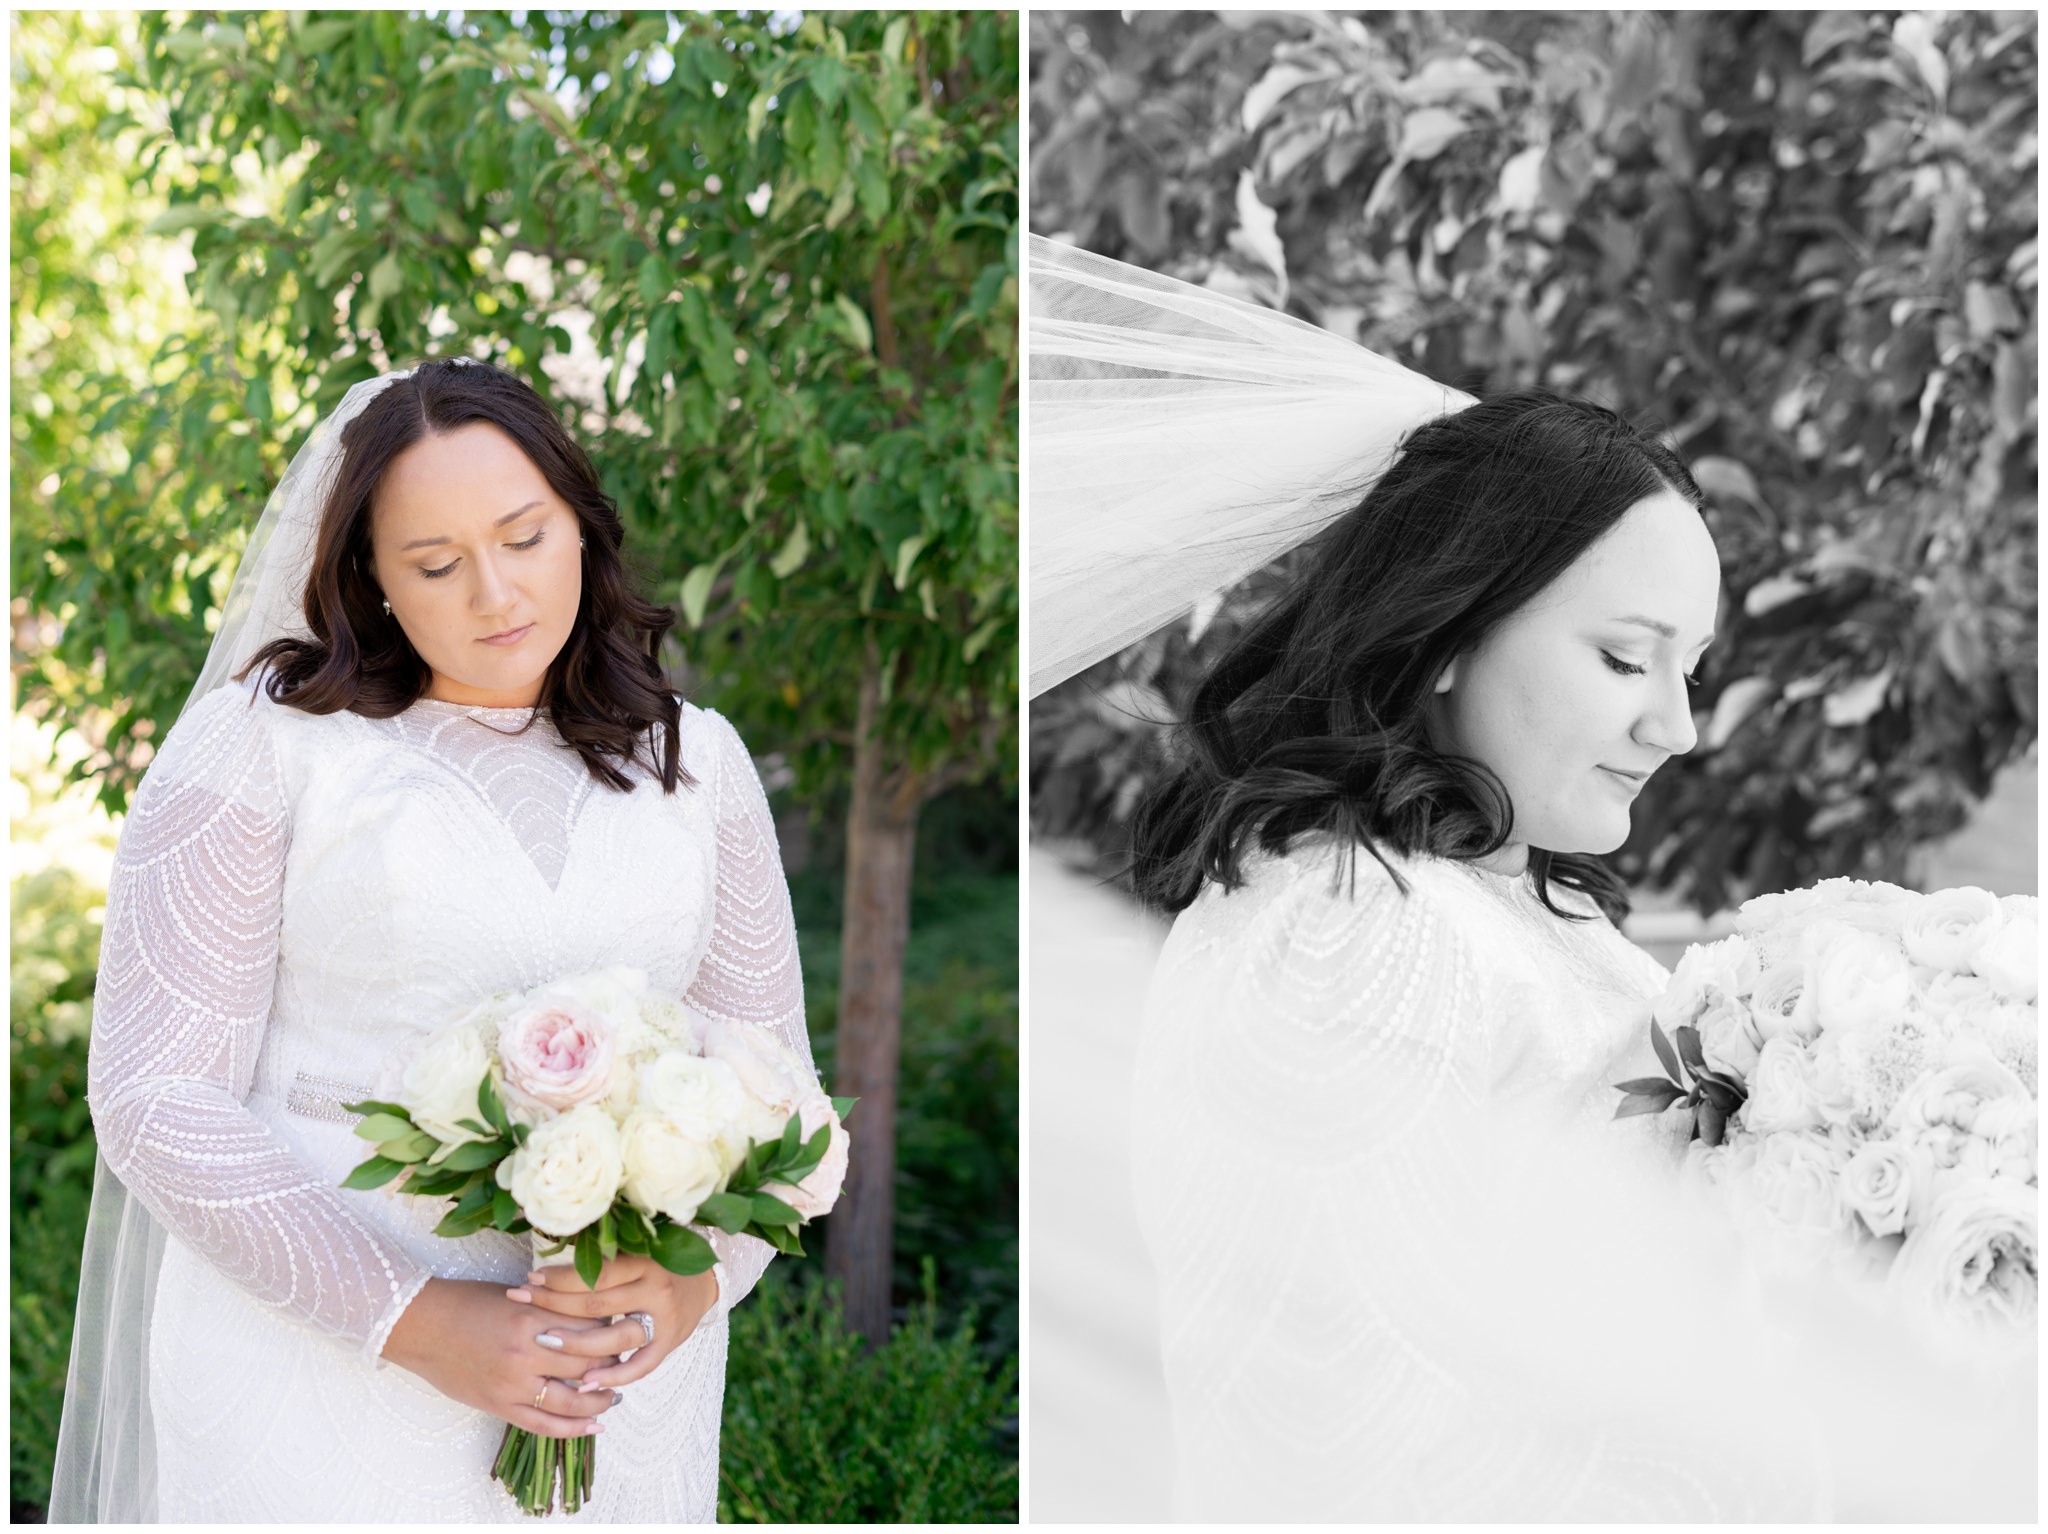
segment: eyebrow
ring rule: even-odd
[[[530,511],[545,504],[540,500],[533,500],[499,518],[493,523],[493,527],[502,527]],[[443,535],[413,540],[403,545],[400,552],[408,552],[419,548],[447,543],[451,541],[447,536]]]
[[[1652,630],[1667,639],[1675,639],[1678,635],[1675,627],[1654,618],[1642,615],[1626,615],[1613,620],[1616,622],[1641,626]],[[1703,642],[1711,642],[1716,636],[1711,631]]]

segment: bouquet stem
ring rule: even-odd
[[[501,1482],[523,1511],[530,1516],[545,1516],[554,1512],[558,1490],[564,1514],[576,1514],[588,1499],[594,1485],[596,1442],[594,1438],[555,1439],[508,1425],[492,1470],[493,1478]]]

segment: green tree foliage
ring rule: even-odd
[[[1702,745],[1644,792],[1621,871],[1712,908],[1743,893],[1839,874],[1898,877],[1909,848],[1949,832],[2036,734],[2036,29],[2030,13],[1604,13],[1137,16],[1033,14],[1033,226],[1093,249],[1289,308],[1453,385],[1476,390],[1540,383],[1660,421],[1706,488],[1726,574],[1723,618],[1696,697]],[[1156,690],[1172,697],[1231,625],[1226,620],[1195,649],[1162,637],[1040,703],[1033,783],[1050,826],[1123,815],[1159,759]],[[1101,695],[1107,677],[1138,691]]]
[[[119,147],[166,202],[134,244],[170,237],[189,246],[192,322],[171,330],[141,371],[76,363],[58,428],[33,437],[26,470],[18,388],[14,590],[37,626],[22,675],[24,706],[82,728],[105,747],[87,768],[118,808],[190,685],[246,530],[306,431],[355,382],[428,353],[485,356],[519,372],[563,407],[594,454],[651,587],[682,610],[675,673],[791,766],[799,798],[818,806],[852,786],[839,1089],[862,1098],[855,1177],[831,1257],[870,1336],[885,1332],[897,1014],[912,842],[919,807],[952,785],[1007,768],[1014,755],[1016,663],[1016,21],[1014,13],[659,14],[146,13],[94,141]],[[16,237],[16,257],[76,272],[52,243],[55,215]]]

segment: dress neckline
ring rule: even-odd
[[[531,714],[546,719],[550,711],[543,705],[501,707],[467,704],[422,695],[409,707],[416,708],[427,707],[434,710],[471,715],[486,715],[494,717],[514,718]]]

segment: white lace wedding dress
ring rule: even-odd
[[[1614,1122],[1615,1080],[1659,1073],[1647,1039],[1647,1006],[1666,974],[1578,895],[1553,885],[1557,903],[1596,918],[1575,926],[1541,907],[1529,882],[1443,859],[1397,859],[1408,894],[1363,850],[1348,881],[1333,845],[1301,841],[1284,857],[1253,853],[1239,891],[1209,886],[1173,925],[1148,997],[1137,1071],[1136,1174],[1139,1217],[1160,1274],[1164,1366],[1174,1417],[1179,1517],[1206,1520],[1701,1520],[1822,1517],[1831,1508],[1828,1463],[1813,1436],[1835,1410],[1773,1387],[1804,1379],[1794,1333],[1760,1323],[1673,1188],[1688,1126],[1681,1114]]]
[[[488,1473],[505,1426],[378,1358],[394,1322],[430,1275],[516,1284],[531,1265],[527,1240],[488,1232],[457,1242],[432,1235],[439,1203],[338,1186],[366,1151],[338,1104],[389,1088],[396,1051],[487,994],[612,965],[630,965],[706,1014],[766,1028],[809,1059],[793,925],[763,791],[741,740],[719,715],[685,705],[679,754],[697,783],[666,796],[643,765],[631,794],[601,786],[544,719],[517,735],[528,714],[424,700],[392,720],[302,714],[242,684],[221,687],[195,703],[168,736],[129,814],[110,888],[91,1055],[90,1103],[107,1164],[170,1233],[149,1330],[148,1403],[153,1421],[160,1521],[515,1522],[522,1515]],[[711,1521],[715,1507],[728,1312],[758,1279],[770,1250],[754,1239],[718,1236],[720,1299],[690,1339],[605,1415],[587,1521]]]

